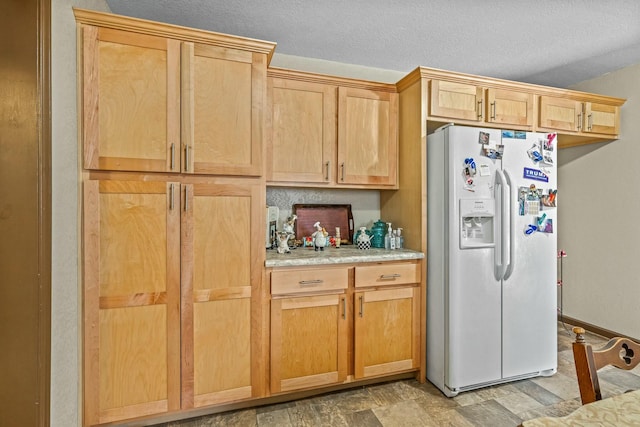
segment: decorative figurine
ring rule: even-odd
[[[367,234],[366,229],[366,227],[360,227],[360,228],[359,234],[356,241],[357,248],[363,250],[367,250],[371,248],[371,237]]]
[[[294,250],[296,246],[295,242],[295,238],[294,225],[297,218],[297,215],[294,214],[286,219],[288,220],[284,222],[283,227],[283,232],[287,233],[289,242],[288,241],[288,246],[293,247]]]
[[[297,218],[297,215],[293,214],[292,216],[288,217],[286,222],[283,225],[283,231],[289,234],[294,234],[294,224]]]
[[[323,251],[326,244],[326,240],[328,234],[324,228],[320,226],[320,222],[315,222],[314,226],[316,230],[312,235],[313,240],[314,244],[314,251],[319,251],[317,250]]]
[[[279,254],[290,253],[290,249],[288,243],[288,242],[290,235],[286,232],[282,231],[276,233],[277,247],[277,251]]]

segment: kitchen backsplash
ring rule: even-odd
[[[277,225],[277,229],[281,231],[283,222],[291,215],[293,204],[351,204],[354,223],[354,230],[363,225],[370,229],[374,222],[380,219],[380,195],[378,190],[346,190],[303,188],[289,188],[267,187],[266,194],[266,205],[271,206],[277,206],[279,209],[279,217]]]

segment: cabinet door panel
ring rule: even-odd
[[[481,121],[483,118],[483,110],[482,106],[483,94],[483,88],[475,85],[436,80],[431,80],[430,115],[434,116],[475,121]]]
[[[85,394],[85,413],[87,424],[115,421],[137,416],[159,413],[178,409],[180,405],[180,357],[178,349],[180,344],[179,301],[180,294],[179,239],[180,214],[177,205],[178,184],[162,182],[88,181],[84,184],[84,248]]]
[[[547,128],[554,130],[580,131],[582,127],[582,103],[569,99],[546,96],[540,96],[540,127]]]
[[[420,332],[419,297],[419,287],[359,292],[355,294],[354,308],[355,322],[355,378],[360,378],[381,375],[413,369],[419,367],[419,336]]]
[[[509,125],[526,126],[531,127],[533,124],[533,94],[513,91],[509,90],[491,89],[487,89],[487,95],[489,107],[488,122]]]
[[[324,183],[334,181],[335,173],[336,113],[336,86],[271,78],[268,82],[268,87],[271,110],[269,131],[270,147],[267,178],[270,181]]]
[[[595,133],[600,133],[613,135],[617,135],[619,132],[619,107],[588,102],[585,105],[586,127],[585,131]]]
[[[104,28],[83,27],[83,125],[84,167],[88,169],[155,171],[171,171],[172,145],[174,150],[179,148],[179,115],[180,109],[179,86],[179,43],[174,40]]]
[[[259,225],[264,202],[260,203],[259,186],[254,184],[239,184],[221,180],[210,184],[187,184],[182,195],[182,331],[182,399],[184,408],[197,407],[249,398],[254,394],[254,372],[251,368],[258,363],[260,355],[252,350],[259,339],[260,330],[251,327],[252,309],[260,294],[254,290],[260,285],[261,271],[260,266],[265,262],[256,249],[261,247],[260,233],[253,229],[255,223]]]
[[[397,181],[397,132],[398,98],[397,94],[392,93],[340,87],[339,92],[338,123],[338,184],[362,184],[395,185]]]
[[[192,173],[242,175],[260,175],[262,171],[262,108],[257,108],[264,103],[266,83],[266,65],[264,55],[214,46],[189,43],[182,43],[182,139],[183,171]]]
[[[203,406],[251,397],[251,321],[251,298],[235,298],[194,303],[193,314],[194,407]]]
[[[347,362],[347,314],[346,295],[341,294],[277,299],[273,299],[271,309],[272,316],[271,325],[271,391],[275,393],[338,383],[346,380]]]

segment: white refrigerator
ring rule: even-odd
[[[427,136],[428,241],[427,266],[427,378],[445,394],[450,397],[464,391],[520,379],[555,374],[557,367],[557,210],[556,206],[557,182],[556,161],[557,143],[555,134],[537,133],[447,125]]]

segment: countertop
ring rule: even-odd
[[[352,263],[371,262],[418,259],[424,258],[424,253],[407,249],[390,250],[373,248],[368,250],[360,250],[356,247],[352,245],[344,245],[339,248],[331,247],[324,248],[324,251],[316,251],[311,247],[301,247],[291,250],[291,253],[280,254],[274,249],[270,249],[266,251],[266,256],[265,267],[305,266]]]

